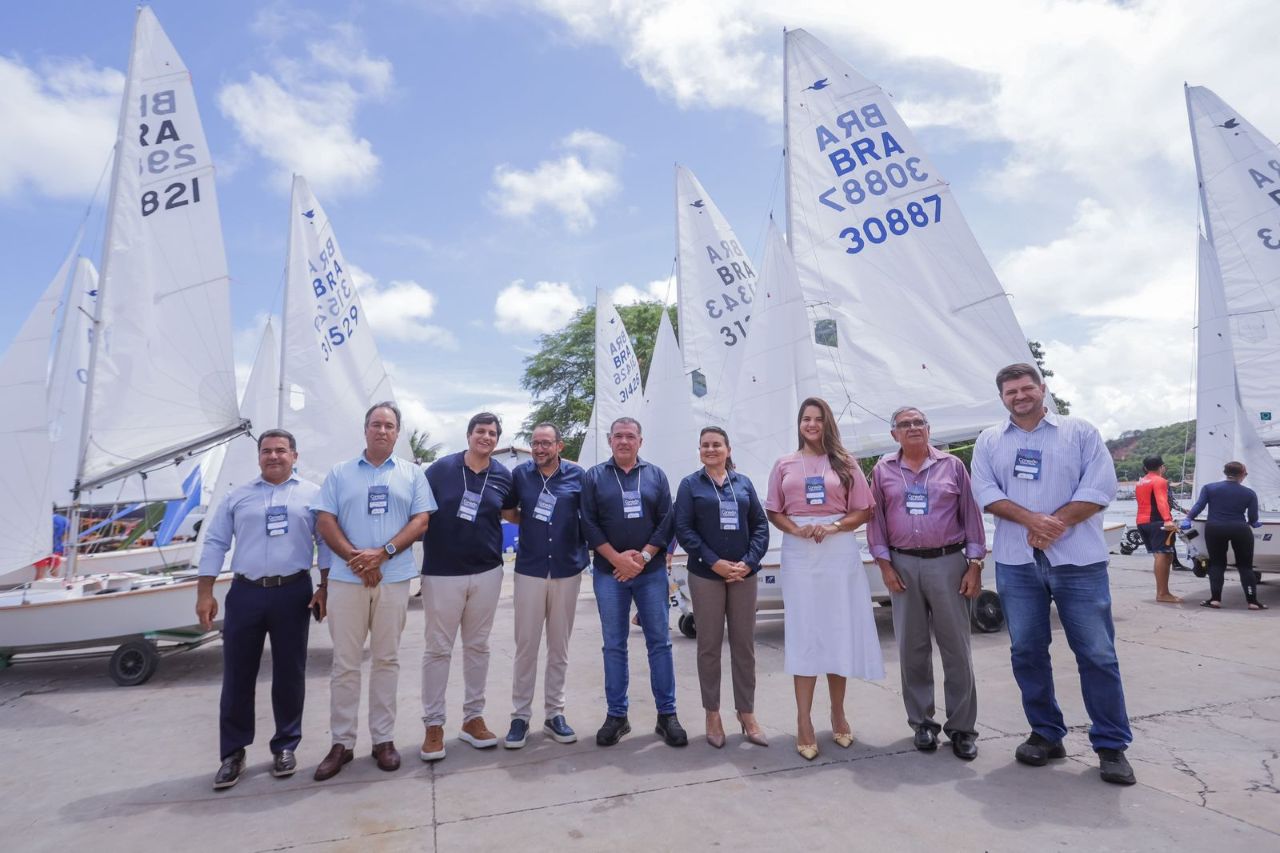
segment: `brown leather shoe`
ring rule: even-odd
[[[439,725],[427,726],[424,742],[420,751],[420,758],[424,761],[433,761],[445,758],[446,751],[443,726]]]
[[[353,751],[338,744],[334,744],[329,752],[316,769],[314,776],[315,781],[324,781],[338,774],[344,765],[353,760]]]
[[[463,724],[460,734],[459,739],[477,748],[488,748],[496,746],[498,742],[498,738],[496,734],[488,729],[482,717],[476,717]]]
[[[372,754],[380,770],[390,772],[398,770],[401,765],[400,756],[392,740],[373,745]]]

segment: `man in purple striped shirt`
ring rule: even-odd
[[[954,755],[967,761],[977,757],[976,737],[977,697],[971,657],[968,599],[976,597],[981,588],[982,561],[986,551],[982,516],[971,489],[969,475],[960,459],[930,446],[928,418],[916,407],[903,407],[893,413],[891,434],[901,447],[883,456],[873,469],[870,483],[875,505],[867,531],[868,546],[882,571],[884,582],[892,595],[894,631],[898,643],[903,697],[916,748],[927,753],[936,750],[938,730],[946,730]],[[935,708],[931,635],[937,642],[943,661],[946,722],[942,727],[934,720]]]
[[[1012,665],[1032,734],[1014,753],[1020,763],[1042,767],[1051,758],[1065,758],[1065,724],[1055,696],[1049,649],[1051,638],[1050,603],[1055,601],[1066,638],[1076,657],[1085,706],[1091,720],[1090,741],[1099,756],[1102,780],[1117,784],[1133,784],[1136,780],[1124,752],[1132,739],[1115,648],[1108,573],[1108,551],[1103,537],[1101,512],[1115,496],[1116,478],[1113,462],[1097,429],[1084,420],[1049,413],[1045,406],[1046,389],[1035,366],[1014,363],[997,373],[996,383],[1011,418],[985,430],[975,444],[972,465],[973,488],[980,505],[997,517],[994,545],[997,584],[1010,634]]]

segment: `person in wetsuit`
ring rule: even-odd
[[[1229,545],[1232,550],[1249,610],[1268,609],[1257,600],[1257,582],[1253,567],[1254,542],[1252,528],[1260,528],[1258,499],[1255,492],[1242,484],[1247,474],[1246,466],[1236,461],[1230,461],[1222,468],[1226,479],[1205,485],[1183,523],[1184,528],[1189,528],[1192,520],[1207,506],[1208,512],[1205,528],[1205,535],[1210,583],[1210,598],[1201,603],[1202,607],[1220,608]]]

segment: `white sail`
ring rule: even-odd
[[[595,393],[592,419],[585,437],[580,459],[593,464],[610,458],[607,438],[610,427],[618,417],[631,417],[639,420],[642,412],[642,381],[638,360],[630,337],[621,318],[609,297],[597,288],[595,323]]]
[[[1249,472],[1248,485],[1257,492],[1261,509],[1273,511],[1280,510],[1280,470],[1272,459],[1240,402],[1237,385],[1237,364],[1230,331],[1231,321],[1217,260],[1212,245],[1201,235],[1199,243],[1198,286],[1196,449],[1195,495],[1204,484],[1221,479],[1223,466],[1228,461],[1242,461]]]
[[[818,346],[824,392],[840,417],[844,439],[851,449],[867,452],[892,445],[887,421],[894,408],[908,403],[928,413],[934,439],[941,441],[970,437],[1004,415],[992,385],[997,369],[1012,362],[1031,362],[1029,348],[1002,288],[963,217],[949,187],[883,92],[805,31],[792,30],[785,37],[787,188],[789,241],[808,304],[812,305],[823,341],[833,334],[836,346]]]
[[[48,362],[59,308],[78,246],[78,240],[0,360],[0,397],[5,401],[0,416],[0,516],[4,521],[4,531],[0,538],[0,576],[25,567],[50,553],[52,541],[52,510],[53,490],[49,474],[52,461],[52,445],[49,438],[46,404]]]
[[[593,403],[592,411],[584,434],[584,438],[578,454],[577,462],[582,467],[589,468],[609,457],[610,453],[607,443],[607,437],[598,432],[597,409]]]
[[[1215,251],[1228,313],[1239,395],[1249,426],[1267,442],[1280,442],[1280,316],[1277,312],[1280,296],[1280,149],[1210,90],[1202,87],[1187,87],[1186,96],[1205,212],[1205,232]],[[1251,485],[1256,474],[1250,466]]]
[[[767,477],[777,459],[797,447],[797,417],[800,401],[821,392],[812,328],[792,256],[778,228],[770,220],[753,317],[753,334],[749,337],[736,378],[729,432],[735,466],[752,480],[763,499],[767,489]]]
[[[706,415],[723,419],[731,394],[727,392],[750,330],[749,322],[757,277],[753,264],[724,216],[691,171],[677,164],[676,171],[678,314],[684,373],[694,377],[686,386],[701,403],[700,409]]]
[[[370,404],[396,399],[371,329],[331,222],[301,176],[293,177],[287,283],[284,309],[279,416],[254,425],[255,431],[280,425],[294,434],[299,445],[299,471],[305,478],[320,482],[335,463],[355,456],[363,448],[363,417]],[[397,453],[406,456],[408,431],[403,429]]]
[[[639,418],[643,431],[643,443],[640,456],[663,470],[674,488],[681,478],[699,466],[698,434],[704,420],[695,413],[694,400],[686,384],[682,356],[668,313],[664,308],[661,316],[645,386],[642,411]]]
[[[87,478],[102,477],[163,452],[181,450],[205,437],[234,428],[238,420],[231,344],[228,281],[213,169],[188,72],[148,6],[138,10],[118,138],[99,299],[100,333],[87,403],[89,425],[81,473]]]

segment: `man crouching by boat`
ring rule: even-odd
[[[277,730],[269,745],[273,756],[272,776],[287,777],[296,771],[295,751],[300,741],[305,688],[305,670],[311,609],[316,608],[316,619],[323,618],[326,582],[332,552],[316,533],[313,509],[320,487],[293,474],[298,455],[294,436],[285,430],[265,430],[258,438],[260,477],[231,491],[214,512],[200,560],[196,610],[202,628],[210,631],[219,609],[212,589],[234,539],[236,547],[231,563],[234,578],[227,596],[222,632],[224,670],[220,706],[220,747],[222,763],[214,779],[214,790],[228,789],[237,782],[245,766],[245,747],[254,741],[256,682],[266,637],[270,636],[272,653],[272,705]],[[321,570],[321,583],[313,593],[311,573],[313,558]]]

